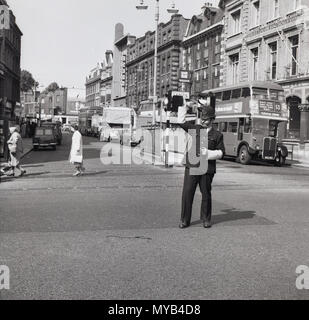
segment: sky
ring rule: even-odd
[[[149,7],[147,11],[137,11],[135,7],[141,0],[90,0],[86,1],[78,0],[6,0],[15,16],[17,24],[23,33],[22,42],[22,49],[21,68],[28,70],[41,85],[41,90],[52,82],[56,82],[61,86],[71,88],[84,89],[86,76],[98,63],[104,60],[106,50],[113,49],[115,27],[116,23],[123,23],[125,32],[139,37],[148,31],[155,29],[155,0],[144,0]],[[201,8],[206,1],[198,0],[174,0],[176,6],[184,17],[189,19],[195,14],[201,13]],[[160,0],[160,17],[162,22],[167,22],[170,17],[166,10],[170,7],[173,1],[169,0]],[[219,4],[217,0],[207,0],[215,5]]]

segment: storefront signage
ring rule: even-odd
[[[185,83],[190,83],[191,81],[191,72],[187,70],[180,70],[180,74],[179,81]]]
[[[304,15],[304,10],[300,9],[302,10],[297,11],[293,14],[286,17],[287,18],[281,18],[277,19],[271,23],[265,25],[255,29],[246,36],[246,41],[249,38],[259,35],[263,34],[274,29],[276,29],[282,26],[287,26],[285,25],[291,24],[295,25],[298,19],[303,15]]]

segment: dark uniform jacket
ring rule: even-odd
[[[193,143],[196,143],[196,148],[192,148],[186,152],[186,161],[185,166],[188,168],[196,168],[200,167],[200,161],[196,164],[191,164],[189,160],[195,158],[188,155],[196,151],[195,157],[201,157],[201,147],[205,146],[210,150],[221,150],[224,156],[225,152],[224,140],[222,133],[212,128],[208,133],[208,145],[203,143],[201,140],[201,129],[207,130],[200,125],[196,125],[195,122],[187,122],[179,126],[191,135],[193,139]],[[216,174],[216,160],[208,160],[208,169],[207,174]]]

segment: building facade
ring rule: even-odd
[[[129,35],[130,34],[124,35],[124,26],[121,24],[117,24],[115,28],[115,39],[113,55],[112,83],[112,107],[126,107],[127,90],[127,86],[126,65],[128,51],[128,47],[135,41],[136,37]]]
[[[103,63],[98,63],[96,67],[89,72],[91,73],[87,76],[86,81],[86,106],[89,107],[99,107],[101,102],[101,87],[100,85],[102,72],[104,65]]]
[[[213,7],[211,3],[206,3],[202,8],[202,13],[199,15],[194,15],[189,23],[183,42],[183,50],[182,73],[188,76],[184,77],[181,77],[182,85],[182,91],[190,92],[191,96],[198,96],[198,94],[205,90],[218,87],[223,84],[223,75],[221,71],[222,62],[223,58],[222,41],[224,22],[224,12],[219,8]]]
[[[25,118],[37,119],[38,108],[37,110],[38,103],[38,100],[41,93],[38,91],[35,92],[31,90],[27,92],[21,92],[20,95],[20,101],[22,109],[22,116]]]
[[[68,90],[67,88],[60,88],[52,92],[45,93],[45,92],[41,93],[40,97],[39,98],[39,102],[41,117],[42,120],[47,120],[52,119],[54,115],[61,115],[61,114],[65,115],[67,112]]]
[[[172,16],[171,20],[167,23],[161,23],[158,27],[158,53],[157,76],[157,97],[162,97],[170,90],[180,90],[181,86],[179,79],[179,75],[182,58],[182,52],[181,47],[183,38],[186,32],[189,21],[181,15],[177,14]],[[155,39],[155,32],[147,32],[143,37],[139,38],[129,47],[126,66],[127,68],[127,105],[130,107],[135,106],[139,107],[141,103],[148,101],[149,97],[152,97],[154,92],[153,84],[154,80],[154,61]]]
[[[106,59],[106,62],[103,68],[101,76],[100,90],[101,92],[101,104],[103,108],[110,107],[111,107],[112,103],[112,86],[113,76],[112,72],[113,64],[113,53],[111,50],[107,50],[105,55]]]
[[[223,85],[230,85],[251,80],[272,81],[281,85],[284,89],[289,112],[289,120],[285,138],[303,142],[309,140],[309,108],[301,105],[309,102],[309,16],[308,12],[309,6],[309,0],[221,0],[219,5],[225,11],[225,39],[223,69]]]
[[[20,69],[21,47],[21,41],[22,33],[16,23],[16,19],[13,13],[9,8],[5,0],[0,0],[0,157],[7,153],[7,149],[5,141],[7,141],[9,132],[9,127],[19,121],[18,117],[21,115],[20,94]]]

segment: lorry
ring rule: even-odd
[[[137,139],[136,134],[134,127],[134,119],[136,118],[135,111],[130,108],[111,107],[109,108],[105,108],[103,112],[102,127],[100,135],[100,141],[108,141],[117,140],[122,145],[127,145],[132,146],[137,145],[140,141]]]

